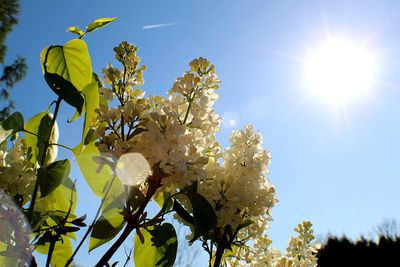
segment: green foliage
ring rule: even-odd
[[[167,203],[167,204],[169,204],[167,208],[168,211],[171,207],[173,203],[172,202],[172,200],[170,199],[171,195],[170,193],[166,192],[158,192],[153,198],[153,200],[160,206],[158,207],[163,207],[164,204],[167,200],[171,200],[171,202]]]
[[[106,72],[106,80],[112,83],[112,90],[103,88],[100,95],[99,88],[104,86],[98,75],[92,72],[91,60],[86,43],[81,39],[87,34],[112,22],[116,18],[100,18],[88,25],[84,31],[75,26],[69,27],[67,31],[79,35],[79,39],[74,39],[63,45],[52,45],[44,49],[41,54],[41,62],[45,80],[58,97],[54,111],[54,116],[48,111],[37,114],[24,125],[24,118],[18,111],[0,123],[0,144],[20,131],[25,131],[27,151],[22,151],[21,161],[29,172],[29,185],[33,192],[27,193],[29,204],[26,215],[35,235],[30,241],[38,253],[48,254],[48,261],[53,266],[69,265],[86,238],[90,233],[89,252],[110,241],[115,238],[115,243],[99,261],[98,266],[106,265],[112,256],[133,230],[136,230],[134,260],[137,267],[174,266],[178,245],[176,232],[172,224],[164,223],[164,216],[172,210],[192,226],[193,234],[192,242],[199,239],[203,242],[203,246],[208,248],[208,243],[217,245],[220,261],[225,249],[231,249],[232,236],[238,234],[231,232],[250,226],[252,221],[245,221],[233,230],[229,225],[217,229],[217,217],[213,207],[208,200],[197,192],[197,182],[183,189],[181,187],[173,188],[166,182],[173,169],[179,170],[182,163],[188,167],[193,163],[194,176],[209,162],[206,157],[195,160],[180,159],[181,147],[173,139],[187,136],[195,125],[186,121],[189,115],[195,96],[195,91],[183,96],[189,99],[187,110],[183,120],[179,113],[172,110],[181,108],[168,100],[160,97],[142,99],[143,92],[135,87],[143,85],[143,66],[139,67],[140,58],[136,54],[137,48],[125,42],[115,49],[118,61],[124,65],[123,72],[109,67]],[[85,113],[81,140],[72,150],[82,174],[94,194],[101,199],[99,208],[84,237],[73,252],[70,238],[76,239],[74,233],[86,225],[84,216],[78,218],[74,213],[77,204],[76,189],[70,178],[71,164],[69,159],[54,161],[57,146],[69,148],[58,143],[57,115],[62,99],[77,110],[69,122],[73,122]],[[136,151],[135,142],[142,142],[140,138],[131,140],[134,136],[151,130],[152,124],[145,124],[152,118],[156,139],[146,136],[157,147],[159,140],[166,141],[163,148],[151,153],[165,153],[173,158],[176,152],[178,164],[164,160],[152,164],[152,174],[146,173],[147,181],[143,187],[122,185],[115,173],[116,162],[122,153]],[[108,104],[111,98],[107,93],[112,93],[117,96],[120,105],[115,109],[108,109],[104,115],[99,107]],[[162,209],[151,219],[146,210],[148,203],[153,199]],[[203,65],[209,66],[209,62],[200,58],[191,68],[198,68],[199,73],[214,72],[213,65],[207,70],[200,70]],[[203,80],[186,73],[190,83],[197,84]],[[186,201],[184,207],[178,202],[180,197],[187,198],[190,204]],[[210,88],[216,87],[218,82],[213,75]],[[188,147],[196,153],[196,147],[183,143],[183,147]],[[99,123],[107,127],[95,130]],[[17,148],[23,150],[23,140]],[[107,131],[107,135],[100,135],[101,131]],[[104,155],[100,154],[99,147],[103,150]],[[155,105],[165,105],[166,109]],[[114,149],[115,155],[108,152]],[[164,192],[164,185],[169,192]],[[226,252],[224,257],[231,257]],[[188,138],[186,142],[195,141]],[[118,235],[126,225],[122,234]],[[216,267],[220,263],[216,260]]]
[[[60,97],[70,105],[76,108],[80,115],[82,113],[83,105],[84,105],[84,101],[83,97],[72,83],[64,79],[60,76],[56,74],[49,73],[45,73],[44,75],[46,81],[53,91]]]
[[[143,243],[139,234],[136,235],[134,241],[134,256],[135,266],[140,267],[154,267],[158,266],[167,267],[173,266],[176,256],[178,245],[176,232],[173,226],[169,223],[165,223],[161,225],[155,225],[142,230],[141,233],[143,237]]]
[[[52,129],[52,115],[48,112],[41,112],[36,115],[29,120],[26,124],[24,129],[29,132],[26,135],[25,142],[27,146],[30,151],[30,162],[36,164],[36,162],[41,160],[44,152],[45,146],[45,141],[49,140],[51,144],[56,142],[58,137],[57,136],[55,128]],[[55,154],[57,149],[55,146],[49,146],[45,159],[44,163],[46,164],[51,162],[55,158]],[[40,164],[42,162],[37,162]]]
[[[69,214],[68,218],[75,219],[74,211],[78,200],[76,195],[76,190],[73,183],[70,178],[67,178],[54,190],[51,193],[36,200],[35,210],[36,214],[39,214],[39,219],[35,227],[37,228],[61,225],[60,229],[56,227],[52,232],[46,232],[46,234],[42,236],[36,244],[36,252],[44,254],[48,254],[49,250],[50,242],[54,241],[53,238],[56,238],[55,246],[51,260],[51,266],[64,266],[67,260],[72,254],[72,246],[70,238],[74,238],[73,232],[79,230],[79,228],[65,225],[66,216]]]
[[[97,29],[101,28],[114,21],[117,18],[113,17],[115,18],[101,18],[97,19],[87,26],[85,32],[78,27],[76,26],[72,26],[67,29],[67,31],[78,35],[81,40],[86,34],[91,32]]]
[[[93,141],[88,134],[90,131],[93,122],[97,115],[96,111],[99,107],[100,96],[98,90],[98,83],[93,76],[92,82],[87,85],[82,91],[84,98],[84,103],[83,110],[85,113],[85,117],[82,136],[82,140],[80,146],[81,149],[86,145]],[[78,111],[74,116],[69,122],[73,122],[79,115]]]
[[[115,18],[101,18],[97,19],[90,24],[87,28],[86,32],[91,32],[99,28],[103,27],[108,24],[114,21],[117,18],[113,17]]]
[[[3,257],[5,256],[1,257],[0,255],[0,266],[15,267],[13,266],[17,267],[18,265],[18,259],[17,259],[13,257]],[[1,245],[1,241],[0,243]]]
[[[44,141],[42,137],[49,134],[49,128],[46,132],[42,132],[46,128],[43,126],[51,124],[45,122],[49,120],[48,112],[41,112],[34,116],[27,122],[25,126],[25,130],[29,131],[31,133],[26,134],[25,142],[27,146],[30,151],[30,162],[35,164],[39,154],[39,151],[42,151],[44,147]],[[38,130],[41,129],[41,131]]]
[[[76,26],[71,26],[66,30],[69,32],[76,34],[80,36],[83,36],[84,34],[84,33],[81,29]]]
[[[189,199],[191,203],[193,211],[194,235],[191,242],[193,242],[200,237],[203,236],[207,238],[209,231],[216,227],[217,221],[217,217],[213,208],[209,202],[202,196],[197,192],[197,183],[193,183],[192,185],[186,188],[183,192]]]
[[[125,195],[121,193],[119,196],[112,200],[108,205],[106,204],[101,215],[94,225],[94,227],[90,237],[89,252],[96,248],[104,244],[114,238],[124,226],[126,222],[122,215],[122,209],[124,205]]]
[[[118,208],[113,208],[105,211],[98,219],[95,224],[90,238],[89,251],[91,251],[113,239],[121,230],[126,223]]]
[[[51,46],[43,50],[41,56],[41,64],[42,64],[44,73],[51,73],[59,75],[66,80],[71,82],[76,89],[80,91],[92,80],[92,70],[91,61],[87,46],[83,40],[77,39],[73,39],[65,44],[64,46]]]
[[[60,266],[64,266],[66,262],[72,254],[72,249],[73,249],[71,241],[68,237],[64,236],[61,240],[56,243],[51,260],[51,265],[55,267]],[[38,245],[36,247],[36,251],[39,253],[43,254],[47,254],[49,251],[49,242],[45,242],[44,244]]]
[[[41,54],[41,63],[46,81],[51,89],[59,96],[69,104],[77,109],[77,110],[81,115],[84,103],[84,99],[80,92],[91,82],[92,76],[92,69],[90,57],[86,43],[83,40],[75,39],[70,41],[63,46],[51,46],[43,50]]]
[[[41,167],[38,171],[38,182],[40,187],[41,197],[45,197],[51,193],[62,183],[68,178],[70,172],[71,166],[70,162],[66,159],[67,160],[56,161],[45,167]]]
[[[8,118],[2,122],[1,121],[0,128],[0,143],[4,142],[8,137],[24,129],[24,119],[21,113],[19,112],[15,112]]]
[[[90,143],[83,148],[83,150],[81,145],[79,145],[72,150],[74,154],[78,165],[84,178],[85,178],[89,186],[96,196],[102,197],[105,188],[108,182],[110,182],[113,176],[113,172],[107,164],[102,169],[98,171],[100,165],[92,159],[95,157],[100,157],[100,153],[98,149],[94,143]],[[113,192],[121,190],[122,186],[119,180],[115,179],[113,185],[116,189],[110,190]]]
[[[36,200],[35,211],[46,213],[50,211],[61,211],[68,212],[71,206],[71,214],[73,214],[78,200],[77,198],[76,189],[74,188],[72,180],[69,178],[67,178],[52,192],[46,196],[40,198]],[[72,200],[70,197],[72,194]]]

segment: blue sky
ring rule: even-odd
[[[204,56],[214,63],[222,83],[219,92],[221,96],[215,109],[227,119],[233,118],[238,122],[234,127],[222,126],[218,138],[226,147],[230,131],[250,123],[264,135],[264,145],[272,154],[269,179],[276,186],[279,202],[272,212],[274,218],[269,231],[275,247],[284,248],[296,225],[303,220],[312,220],[316,234],[324,235],[329,232],[338,235],[345,234],[354,238],[368,233],[385,218],[400,219],[398,208],[400,201],[399,187],[400,115],[399,69],[400,45],[398,36],[400,1],[210,1],[63,1],[21,1],[20,23],[8,37],[8,60],[18,54],[27,58],[29,67],[28,76],[11,92],[18,108],[28,118],[45,109],[55,96],[47,86],[42,76],[39,61],[40,50],[51,44],[62,44],[75,36],[64,31],[71,25],[83,27],[98,17],[118,17],[115,22],[87,37],[94,70],[98,72],[114,59],[112,48],[124,40],[137,44],[143,63],[147,65],[144,89],[148,95],[165,94],[176,78],[188,68],[188,62],[195,57]],[[349,103],[344,110],[336,111],[327,104],[307,96],[307,90],[303,87],[304,71],[303,59],[310,50],[327,38],[327,34],[332,37],[370,45],[377,56],[378,70],[370,97]],[[62,143],[75,145],[80,137],[80,125],[63,123],[74,114],[72,109],[62,106],[60,118]],[[97,202],[86,195],[88,189],[76,168],[73,173],[82,189],[80,196],[83,206],[79,209],[83,213]],[[164,27],[142,27],[156,24],[169,24]],[[59,157],[72,157],[66,150]],[[91,259],[83,259],[83,264],[90,264]]]

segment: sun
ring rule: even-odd
[[[375,65],[375,57],[373,53],[363,45],[356,44],[342,40],[330,40],[318,48],[313,50],[305,61],[305,85],[311,95],[334,106],[345,105],[352,101],[359,100],[370,94],[374,79],[376,69]]]

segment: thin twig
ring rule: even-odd
[[[73,261],[75,256],[86,239],[93,228],[101,211],[101,209],[106,199],[109,192],[116,177],[115,173],[107,189],[104,194],[104,196],[101,200],[101,202],[98,208],[94,218],[92,222],[88,228],[85,234],[81,240],[71,256],[67,261],[65,265],[65,267],[69,266]]]
[[[150,184],[148,190],[144,199],[137,211],[127,218],[127,224],[125,228],[121,234],[115,242],[107,251],[98,262],[95,266],[97,267],[101,267],[105,266],[118,249],[123,243],[133,230],[139,227],[139,221],[147,205],[154,195],[156,191],[161,185],[161,181],[162,177],[160,176],[153,176],[148,178],[154,182]]]
[[[124,267],[126,267],[129,262],[129,261],[131,258],[132,253],[132,249],[130,249],[129,254],[128,254],[125,249],[125,254],[127,258],[123,266]]]

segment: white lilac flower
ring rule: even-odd
[[[12,148],[8,150],[5,142],[1,145],[0,150],[0,189],[8,193],[11,197],[18,196],[22,197],[25,203],[28,199],[33,189],[34,183],[36,176],[33,165],[28,159],[26,147],[24,139],[18,138]]]
[[[231,256],[225,259],[227,266],[260,266],[287,267],[291,266],[306,267],[316,266],[314,235],[309,222],[302,223],[296,230],[300,236],[291,238],[285,254],[270,248],[271,241],[265,234],[271,219],[271,209],[277,202],[274,188],[267,178],[268,168],[271,158],[270,153],[262,147],[262,135],[253,131],[253,126],[247,126],[242,130],[233,132],[230,140],[232,145],[224,150],[214,138],[220,127],[221,117],[214,111],[213,106],[218,98],[217,90],[220,82],[215,73],[215,67],[206,58],[198,58],[189,63],[190,69],[177,79],[168,93],[168,98],[157,96],[145,97],[144,92],[136,87],[144,84],[143,73],[145,66],[139,66],[140,59],[137,55],[137,48],[125,41],[115,48],[116,58],[123,66],[122,70],[109,66],[103,70],[106,82],[112,87],[99,89],[101,95],[109,105],[101,105],[97,111],[98,115],[94,130],[95,134],[98,139],[97,145],[104,158],[96,158],[100,168],[105,164],[111,165],[124,184],[145,187],[146,180],[155,168],[162,173],[162,191],[176,192],[195,182],[198,182],[198,192],[210,202],[217,216],[216,232],[227,227],[234,233],[235,249]],[[179,200],[190,213],[191,205],[183,198]],[[113,108],[113,98],[117,98],[119,105]]]
[[[308,220],[298,225],[295,229],[299,236],[289,238],[289,244],[286,251],[282,252],[278,250],[270,248],[272,241],[264,234],[257,236],[252,239],[252,244],[240,247],[238,247],[230,257],[225,258],[225,262],[229,267],[234,266],[240,267],[243,266],[249,266],[249,262],[253,267],[317,267],[317,262],[316,253],[320,246],[317,242],[314,241],[313,231],[311,228],[312,224]]]
[[[168,99],[159,96],[145,97],[143,91],[132,87],[143,85],[142,73],[146,68],[139,65],[140,59],[136,54],[137,48],[123,41],[115,50],[116,57],[124,66],[123,72],[109,65],[107,69],[103,70],[106,82],[111,85],[111,89],[100,88],[101,94],[109,102],[109,106],[103,104],[98,110],[98,116],[95,129],[95,133],[99,140],[96,144],[103,155],[111,155],[112,160],[118,161],[124,154],[134,152],[142,154],[152,169],[156,166],[162,170],[164,177],[162,182],[164,190],[174,192],[204,177],[204,167],[212,153],[218,150],[214,136],[219,129],[220,118],[215,113],[212,107],[218,97],[214,90],[218,88],[218,81],[212,64],[204,58],[197,59],[190,63],[190,70],[177,80],[170,91]],[[121,104],[117,107],[112,107],[110,92],[114,93]]]

